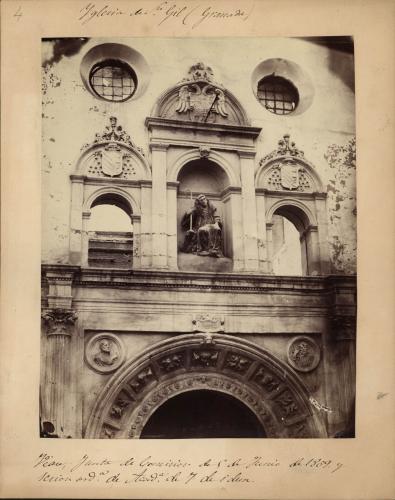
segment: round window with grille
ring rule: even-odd
[[[137,78],[133,69],[127,64],[123,62],[115,60],[106,60],[95,65],[90,72],[90,84],[95,93],[101,98],[106,100],[119,102],[124,101],[132,97],[136,90],[137,86]]]
[[[282,77],[271,75],[265,77],[259,81],[257,89],[257,96],[261,104],[269,111],[275,114],[281,115],[290,114],[297,108],[299,101],[299,94],[297,88],[288,80]]]

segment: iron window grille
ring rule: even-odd
[[[269,111],[275,114],[282,115],[292,113],[296,108],[299,102],[299,93],[295,86],[288,80],[282,77],[271,75],[266,77],[265,77],[258,83],[257,96],[262,105]]]
[[[110,101],[114,101],[121,102],[126,100],[133,96],[137,88],[137,78],[135,73],[130,66],[123,62],[115,60],[106,60],[95,65],[90,72],[90,84],[95,93],[101,98]]]

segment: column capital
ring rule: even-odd
[[[169,145],[170,144],[162,143],[150,143],[150,147],[151,151],[165,151],[168,149]]]
[[[240,159],[254,159],[256,155],[256,153],[255,151],[251,151],[239,150],[237,152],[239,156]]]
[[[70,337],[75,323],[78,318],[77,314],[74,310],[68,309],[55,308],[53,309],[49,309],[42,312],[41,316],[45,326],[47,336],[58,335]]]

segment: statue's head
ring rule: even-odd
[[[197,197],[196,201],[198,205],[205,207],[208,205],[208,201],[205,195],[204,194],[201,194]]]
[[[108,341],[106,340],[102,340],[99,345],[101,351],[105,353],[110,353],[110,346]]]

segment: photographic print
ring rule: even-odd
[[[349,36],[318,37],[125,38],[42,38],[42,314],[40,404],[40,436],[44,438],[125,439],[263,438],[354,438],[355,434],[356,260],[356,154],[353,38]]]

